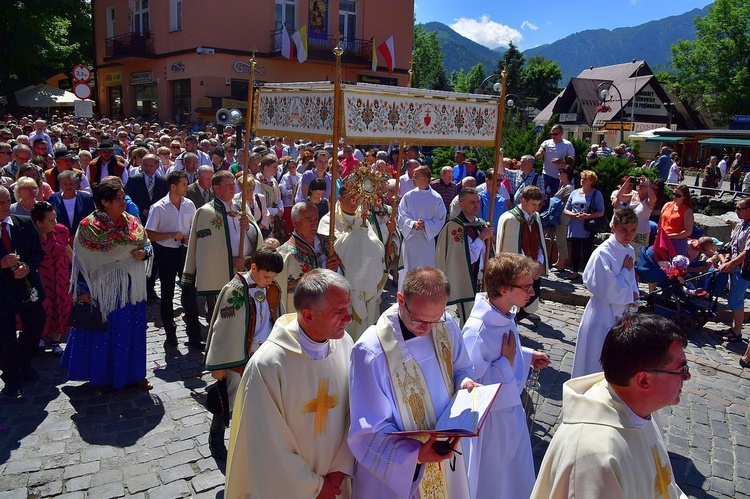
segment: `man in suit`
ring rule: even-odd
[[[67,170],[60,173],[57,178],[60,187],[60,191],[53,194],[48,200],[55,210],[58,222],[64,225],[69,229],[71,240],[75,237],[78,226],[82,220],[94,211],[95,207],[92,194],[79,190],[79,175],[73,170]]]
[[[206,165],[201,165],[198,169],[198,176],[196,181],[189,186],[187,193],[185,197],[193,202],[196,208],[199,208],[209,201],[213,200],[214,196],[212,185],[212,180],[214,173],[213,167]]]
[[[43,251],[38,233],[30,217],[10,215],[11,200],[9,191],[0,185],[0,286],[4,291],[3,303],[0,309],[0,375],[5,385],[1,391],[2,395],[15,398],[21,396],[21,382],[26,381],[34,381],[38,379],[38,374],[31,366],[31,360],[37,348],[46,317],[42,303],[45,297],[43,285],[37,269],[43,257]],[[16,337],[16,313],[20,317],[22,328],[20,334]]]
[[[129,195],[138,208],[141,222],[145,227],[150,210],[153,204],[167,195],[169,191],[166,180],[163,176],[157,174],[156,172],[160,164],[158,157],[153,154],[148,154],[143,157],[141,165],[141,172],[136,173],[129,178],[125,186],[126,193]],[[155,282],[159,269],[160,260],[156,254],[152,266],[152,271],[147,283],[147,288],[149,300],[155,298],[156,294],[154,290]]]

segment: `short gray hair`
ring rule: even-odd
[[[532,163],[536,161],[534,156],[529,154],[528,154],[521,156],[521,161],[528,161],[532,162]]]
[[[441,176],[443,173],[447,173],[448,171],[453,172],[453,168],[450,166],[443,166],[445,167],[441,168]]]
[[[75,170],[67,170],[60,173],[57,178],[58,182],[58,185],[63,181],[68,179],[73,180],[77,185],[80,181],[80,178],[78,174]]]
[[[331,289],[338,289],[351,294],[351,287],[349,283],[343,276],[329,269],[313,269],[303,275],[294,291],[293,300],[294,308],[298,313],[305,309],[310,309],[316,312],[329,305],[326,298],[326,293]]]
[[[214,174],[214,170],[212,166],[206,165],[202,165],[198,168],[197,172],[200,176],[200,174],[209,173],[212,175]]]
[[[291,214],[291,218],[296,221],[299,220],[300,213],[305,210],[310,209],[314,209],[317,211],[316,205],[309,201],[302,201],[297,203],[292,207]]]

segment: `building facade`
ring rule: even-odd
[[[342,34],[342,80],[406,86],[412,48],[414,9],[414,0],[227,0],[220,2],[205,0],[92,0],[95,46],[95,99],[100,113],[112,117],[138,116],[181,122],[203,118],[212,121],[218,107],[237,107],[245,111],[247,104],[250,56],[257,55],[256,82],[285,82],[332,81],[335,73],[332,49]],[[281,56],[283,26],[290,35],[305,25],[308,33],[308,60],[302,64]],[[378,45],[391,36],[394,42],[395,66],[392,74],[388,73],[385,62],[380,55],[377,71],[371,69],[372,39]]]

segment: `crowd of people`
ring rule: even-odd
[[[669,201],[663,182],[625,177],[609,198],[614,216],[606,221],[607,204],[594,170],[575,171],[575,151],[557,124],[535,153],[507,159],[484,172],[464,149],[434,178],[418,147],[335,145],[271,137],[255,138],[245,151],[231,128],[194,130],[183,126],[54,117],[51,123],[23,118],[0,125],[0,216],[2,220],[1,276],[7,299],[0,318],[0,362],[5,396],[19,397],[24,383],[38,378],[30,360],[40,348],[59,356],[70,380],[86,381],[97,390],[153,387],[146,375],[146,301],[158,301],[167,352],[179,345],[173,300],[179,285],[187,348],[205,352],[205,368],[217,382],[209,390],[211,421],[208,440],[212,457],[227,464],[227,497],[294,497],[602,497],[618,486],[625,497],[656,497],[646,484],[657,482],[662,497],[679,497],[665,447],[649,415],[660,408],[678,403],[681,383],[691,377],[683,353],[685,341],[664,318],[634,312],[640,299],[634,268],[641,252],[651,249],[651,221],[666,249],[729,275],[733,327],[723,333],[726,341],[740,340],[747,281],[741,271],[750,240],[750,200],[737,203],[738,223],[724,257],[717,252],[720,241],[695,238],[689,188],[680,184]],[[522,399],[530,369],[541,370],[551,363],[547,354],[524,347],[516,324],[538,308],[542,277],[553,271],[582,282],[594,293],[580,324],[572,378],[564,387],[566,427],[555,438],[536,478]],[[430,431],[456,392],[502,382],[501,392],[479,437],[466,439],[423,434],[421,440],[397,433]],[[357,190],[331,177],[334,161],[342,180],[361,167],[384,175],[389,188],[369,211],[362,211]],[[380,314],[381,294],[389,278],[397,282],[397,301]],[[616,461],[647,454],[648,460],[622,468],[595,456],[606,450]],[[595,250],[595,233],[612,232]],[[579,433],[593,424],[603,425],[589,436]],[[750,366],[750,348],[739,363]],[[610,414],[598,422],[597,410]],[[456,318],[445,310],[455,305]],[[227,450],[226,428],[232,426]]]

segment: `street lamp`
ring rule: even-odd
[[[485,88],[491,81],[496,80],[496,82],[492,85],[492,89],[494,93],[500,93],[502,88],[502,76],[499,74],[490,74],[480,83],[479,87],[475,89],[475,93],[483,94]]]
[[[620,138],[619,143],[623,143],[624,139],[624,132],[622,111],[623,103],[622,95],[618,87],[613,82],[605,81],[599,84],[596,89],[597,94],[601,99],[603,104],[614,100],[614,97],[611,95],[610,88],[613,88],[617,91],[620,104],[619,116],[620,118]]]
[[[510,93],[506,95],[507,99],[506,100],[506,106],[510,109],[517,108],[517,105],[520,105],[521,121],[522,126],[524,121],[526,106],[523,100],[518,95]]]

